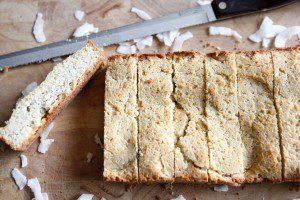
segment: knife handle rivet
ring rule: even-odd
[[[218,5],[220,9],[224,10],[225,8],[226,10],[227,4],[224,2],[220,2]]]

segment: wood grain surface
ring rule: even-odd
[[[300,198],[299,186],[291,183],[281,184],[257,184],[234,188],[230,187],[227,193],[214,192],[212,186],[191,184],[174,184],[171,191],[166,185],[148,185],[142,184],[131,187],[120,184],[106,183],[102,181],[103,161],[102,157],[103,151],[94,141],[94,135],[98,134],[103,140],[104,86],[105,71],[102,70],[93,78],[83,90],[55,121],[56,125],[49,137],[56,140],[45,155],[37,153],[38,140],[34,142],[32,146],[24,153],[28,158],[29,165],[21,171],[29,178],[38,177],[43,191],[49,194],[50,199],[77,199],[81,193],[93,193],[96,199],[103,197],[107,199],[169,199],[181,194],[187,199],[197,198],[202,199],[289,199]],[[27,0],[0,0],[0,54],[6,53],[42,45],[35,42],[32,32],[35,16],[38,11],[44,14],[45,24],[44,29],[47,39],[46,43],[49,43],[70,38],[76,27],[86,22],[92,23],[101,30],[108,29],[140,21],[136,15],[130,12],[131,7],[135,6],[148,12],[152,17],[156,17],[196,6],[196,0],[155,0],[151,1],[143,0],[138,1],[120,0],[107,1],[103,0],[80,0],[76,1],[66,0],[35,1]],[[267,15],[277,24],[288,26],[299,25],[300,13],[300,2],[293,5],[266,13],[261,13],[214,23],[213,25],[231,27],[238,31],[243,37],[242,43],[236,43],[233,38],[207,35],[207,25],[198,26],[186,29],[192,32],[195,37],[184,44],[184,50],[195,50],[203,52],[216,51],[213,47],[203,47],[208,43],[227,51],[260,49],[260,44],[255,44],[246,39],[249,35],[256,31],[263,17]],[[40,83],[55,64],[52,60],[42,63],[29,65],[8,71],[0,74],[0,126],[4,125],[9,118],[16,101],[20,96],[22,90],[31,82],[35,81]],[[20,192],[9,174],[14,167],[20,167],[19,153],[6,148],[4,151],[0,151],[0,199],[32,199],[32,194],[27,187]],[[165,53],[169,49],[155,41],[153,47],[145,49],[142,53],[159,52]],[[74,12],[77,8],[86,12],[87,16],[81,21],[74,20]],[[105,47],[105,51],[108,56],[115,53],[116,45]],[[86,163],[86,155],[89,151],[94,155],[91,163]],[[295,45],[300,40],[293,39],[288,45]]]

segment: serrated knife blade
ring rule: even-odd
[[[174,13],[161,17],[132,24],[117,28],[104,31],[84,37],[74,38],[49,44],[8,54],[0,56],[0,72],[5,67],[15,67],[26,64],[44,61],[53,58],[71,54],[79,50],[86,44],[87,40],[90,40],[98,46],[105,46],[122,42],[147,36],[191,26],[217,20],[210,4],[207,4],[176,13]]]

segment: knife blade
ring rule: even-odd
[[[105,46],[143,37],[169,31],[201,24],[217,20],[221,20],[236,16],[248,14],[261,11],[265,11],[288,5],[299,0],[253,0],[249,1],[241,0],[215,0],[210,4],[203,5],[176,13],[169,14],[165,16],[132,24],[125,26],[100,32],[92,35],[69,39],[62,41],[12,53],[0,56],[0,71],[2,71],[4,67],[14,67],[31,63],[44,61],[53,58],[71,54],[79,50],[86,44],[87,40],[90,40],[98,46]]]
[[[104,31],[94,34],[77,38],[70,39],[58,42],[12,53],[0,56],[0,71],[6,66],[9,67],[14,67],[31,63],[44,61],[53,58],[71,54],[79,50],[86,44],[87,40],[90,40],[98,46],[105,46],[139,38],[159,33],[196,25],[216,20],[214,13],[210,4],[207,5],[199,6],[180,12],[167,15],[162,17],[144,21],[117,28]]]

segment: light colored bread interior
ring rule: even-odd
[[[206,78],[206,112],[208,132],[208,142],[210,161],[209,177],[212,183],[238,184],[243,182],[244,178],[243,171],[243,160],[242,143],[240,133],[240,129],[238,117],[237,86],[237,71],[235,61],[235,53],[222,52],[221,53],[208,55],[205,60]]]
[[[173,89],[172,76],[172,67],[170,62],[168,62],[165,56],[155,55],[144,55],[139,57],[138,68],[138,95],[139,117],[139,182],[162,182],[173,181],[174,177],[174,129],[173,122],[174,104],[171,98]]]
[[[0,137],[14,150],[25,150],[31,142],[35,139],[42,130],[53,118],[70,100],[83,86],[91,76],[99,67],[105,55],[97,49],[90,41],[88,44],[82,49],[70,56],[61,63],[57,64],[42,83],[27,96],[18,103],[12,114],[10,119],[6,122],[6,126],[0,129]]]
[[[209,162],[207,142],[206,137],[205,106],[205,88],[204,65],[204,56],[198,53],[191,52],[187,53],[182,52],[175,54],[169,56],[170,62],[172,62],[174,73],[173,79],[174,85],[174,92],[175,110],[174,115],[175,137],[175,181],[186,182],[208,182],[208,175],[207,171],[209,167]]]
[[[276,50],[272,51],[273,60],[275,73],[275,78],[274,85],[275,89],[274,91],[276,106],[279,122],[279,127],[281,139],[282,143],[281,143],[283,159],[283,181],[300,182],[300,113],[300,46],[299,48]]]
[[[239,117],[241,129],[241,133],[244,149],[244,159],[245,181],[246,183],[260,182],[267,180],[273,182],[281,182],[281,166],[280,143],[273,94],[273,65],[271,55],[271,53],[267,51],[262,51],[260,52],[241,52],[236,55],[236,60],[238,71],[238,91],[239,113]]]
[[[108,181],[135,182],[138,180],[138,168],[137,160],[138,148],[137,141],[138,127],[137,118],[138,114],[137,105],[137,66],[138,56],[114,56],[109,59],[106,75],[105,86],[105,117],[104,140],[104,178]]]

